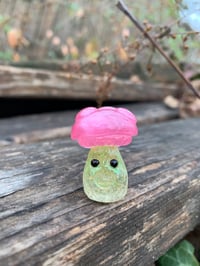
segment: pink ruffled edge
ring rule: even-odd
[[[108,145],[113,146],[121,146],[128,145],[132,141],[132,137],[138,135],[137,121],[135,115],[128,110],[124,108],[105,107],[97,108],[92,107],[88,107],[83,109],[76,115],[75,122],[72,128],[71,134],[71,138],[79,143],[79,145],[84,147],[89,148],[96,146],[104,146]]]

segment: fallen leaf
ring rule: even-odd
[[[15,28],[11,29],[9,32],[8,30],[7,36],[7,40],[10,47],[14,49],[21,45],[21,44],[23,37],[22,31],[20,29],[16,29]]]
[[[164,100],[164,104],[168,107],[172,109],[175,109],[179,107],[179,100],[172,96],[173,95],[169,95],[167,96],[166,96]]]
[[[133,75],[130,77],[130,81],[137,84],[142,84],[143,83],[139,76],[135,75]]]
[[[182,97],[181,101],[180,99],[179,110],[180,115],[182,118],[193,117],[200,117],[200,99],[197,98],[192,92],[188,91],[186,91]],[[200,80],[194,80],[193,82],[192,80],[192,84],[200,93]]]

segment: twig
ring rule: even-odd
[[[114,72],[111,72],[106,78],[105,82],[100,83],[100,85],[97,91],[97,103],[98,107],[101,107],[104,101],[107,99],[108,95],[112,88],[111,83],[112,79],[114,75]]]
[[[168,56],[163,50],[157,43],[153,37],[148,33],[138,21],[130,12],[127,7],[124,3],[123,0],[118,1],[118,2],[116,6],[120,9],[119,10],[123,12],[134,24],[144,35],[160,53],[168,62],[176,71],[179,75],[184,81],[187,84],[188,88],[192,90],[195,95],[199,98],[200,98],[200,94],[198,92],[193,86],[189,80],[185,77],[183,73],[180,69]]]

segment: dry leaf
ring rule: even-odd
[[[51,38],[52,38],[54,34],[52,30],[50,30],[50,29],[46,31],[46,38],[50,39]]]
[[[167,96],[166,96],[164,100],[164,104],[168,107],[172,109],[175,109],[179,107],[179,100],[172,96],[173,95],[169,95]]]
[[[15,62],[19,62],[21,58],[20,57],[19,53],[14,53],[13,56],[13,61]]]
[[[79,55],[79,51],[77,47],[74,45],[70,47],[70,52],[73,58],[76,59],[77,59]]]
[[[8,31],[7,36],[7,40],[10,47],[14,49],[21,45],[23,37],[22,31],[19,29],[13,29],[15,28],[11,29],[12,30]]]
[[[117,52],[117,54],[121,60],[126,62],[127,61],[129,60],[128,54],[127,53],[123,47],[122,46],[120,42],[118,45]]]
[[[125,40],[126,39],[130,37],[130,30],[128,28],[124,28],[122,31],[122,36]]]
[[[64,56],[66,56],[69,52],[68,46],[66,45],[62,45],[61,47],[61,51]]]
[[[84,17],[85,15],[85,11],[83,9],[79,9],[76,14],[76,17],[79,18],[79,19]]]
[[[56,37],[53,37],[52,42],[52,44],[56,46],[60,45],[61,41],[59,37],[58,36],[54,36]]]
[[[87,57],[92,59],[97,57],[97,44],[95,40],[93,40],[88,42],[87,42],[85,46],[85,53]]]
[[[192,92],[188,91],[186,92],[185,92],[180,102],[179,110],[181,118],[194,117],[200,117],[200,99],[197,98]],[[194,80],[193,82],[192,80],[192,84],[200,93],[200,80]]]
[[[138,84],[142,84],[143,83],[139,76],[135,75],[133,75],[130,77],[130,81],[132,81],[134,83]]]

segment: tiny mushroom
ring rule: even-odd
[[[138,135],[138,130],[136,125],[137,121],[133,113],[124,108],[104,107],[99,108],[89,107],[82,110],[76,115],[75,122],[72,128],[71,135],[71,139],[78,141],[79,145],[86,148],[91,148],[86,162],[83,174],[83,186],[85,194],[92,200],[100,202],[114,202],[123,199],[127,192],[128,184],[128,176],[126,167],[118,149],[119,146],[127,145],[132,142],[132,137]]]

